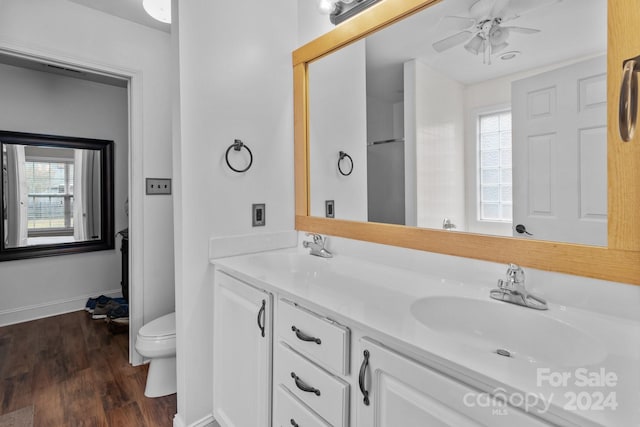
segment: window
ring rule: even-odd
[[[511,110],[478,115],[478,154],[479,192],[478,219],[481,221],[512,222],[512,161],[511,128]]]
[[[26,160],[26,167],[27,188],[28,196],[28,207],[27,211],[28,221],[28,236],[34,236],[53,233],[57,235],[73,234],[73,161],[66,161],[56,160],[52,161],[40,160]]]

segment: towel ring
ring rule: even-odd
[[[339,154],[338,165],[338,169],[341,175],[345,176],[349,176],[353,171],[354,165],[353,160],[350,155],[349,156],[346,152],[340,151]],[[348,158],[350,165],[348,172],[346,172],[342,170],[341,163],[344,158]]]
[[[253,160],[253,156],[251,151],[248,146],[246,146],[240,139],[235,139],[233,144],[230,145],[226,151],[225,156],[225,160],[228,167],[235,172],[239,173],[243,173],[249,170],[252,165]],[[229,158],[229,154],[232,149],[239,152],[244,147],[248,153],[250,157],[249,164],[243,169],[237,169],[233,167],[230,163]]]

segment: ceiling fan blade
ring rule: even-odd
[[[473,3],[469,9],[470,16],[474,17],[478,21],[488,17],[490,14],[496,1],[497,0],[479,0]]]
[[[509,5],[506,9],[502,21],[503,23],[510,20],[515,19],[534,10],[544,7],[550,6],[558,3],[564,0],[511,0]]]
[[[540,30],[531,28],[519,27],[510,26],[506,27],[502,27],[502,28],[507,29],[511,32],[515,32],[525,34],[534,34],[540,32]]]
[[[471,37],[473,33],[469,31],[463,31],[458,33],[440,40],[432,44],[433,48],[439,53],[449,49],[463,43]]]
[[[452,16],[446,16],[441,19],[437,25],[437,30],[442,33],[447,34],[445,33],[459,32],[463,30],[468,29],[472,27],[476,24],[476,20],[472,18],[468,17]]]

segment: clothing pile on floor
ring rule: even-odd
[[[89,298],[84,309],[91,314],[93,319],[104,319],[108,324],[110,331],[116,333],[128,331],[129,319],[129,309],[127,300],[124,298],[115,298],[102,295],[96,298]]]

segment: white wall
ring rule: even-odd
[[[459,230],[464,230],[465,213],[464,208],[464,127],[463,117],[464,111],[464,86],[431,69],[420,61],[413,60],[404,65],[413,70],[408,73],[405,69],[405,118],[415,127],[415,131],[405,129],[405,139],[415,138],[415,157],[410,152],[405,156],[409,159],[415,158],[416,166],[416,193],[417,223],[418,227],[442,228],[443,218],[449,218]],[[407,141],[407,149],[413,144]],[[412,100],[408,93],[416,98]]]
[[[13,131],[110,140],[114,140],[115,229],[119,230],[128,226],[124,208],[128,184],[128,96],[127,89],[8,65],[0,64],[0,129]],[[0,299],[0,325],[19,322],[84,305],[87,297],[120,290],[120,264],[118,251],[111,250],[84,254],[29,260],[19,260],[0,263],[0,289],[3,295]]]
[[[174,117],[179,123],[174,142],[176,301],[178,345],[178,414],[175,425],[190,425],[211,414],[212,396],[212,267],[208,262],[208,241],[212,237],[285,230],[292,230],[294,223],[293,149],[293,110],[291,53],[296,46],[298,0],[252,0],[225,2],[202,0],[188,0],[173,6],[177,16],[175,53],[179,63],[179,92]],[[227,169],[224,159],[226,148],[237,138],[243,140],[254,153],[253,167],[243,175]],[[251,203],[266,203],[266,227],[251,227]]]
[[[367,221],[367,115],[365,43],[363,39],[309,65],[309,105],[310,173],[311,216],[325,217],[325,200],[335,200],[335,218],[358,221]],[[346,152],[353,160],[353,169],[350,175],[344,177],[338,170],[339,151]],[[339,163],[344,173],[348,173],[351,167],[350,159],[346,158]]]
[[[143,177],[171,177],[170,93],[169,88],[170,35],[64,0],[1,0],[0,5],[0,49],[27,53],[31,55],[100,70],[105,69],[115,73],[136,75],[132,88],[134,109],[130,155],[134,169],[129,171],[131,184],[130,215],[136,226],[130,229],[133,274],[131,285],[133,293],[139,291],[144,301],[138,301],[140,308],[144,307],[144,313],[133,313],[146,322],[174,309],[172,211],[172,198],[165,196],[144,197]],[[55,268],[68,257],[77,257],[83,261],[90,258],[92,254],[50,258],[44,261],[48,269]],[[19,281],[26,266],[39,261],[18,261],[26,264],[13,274],[5,277],[12,281]]]

